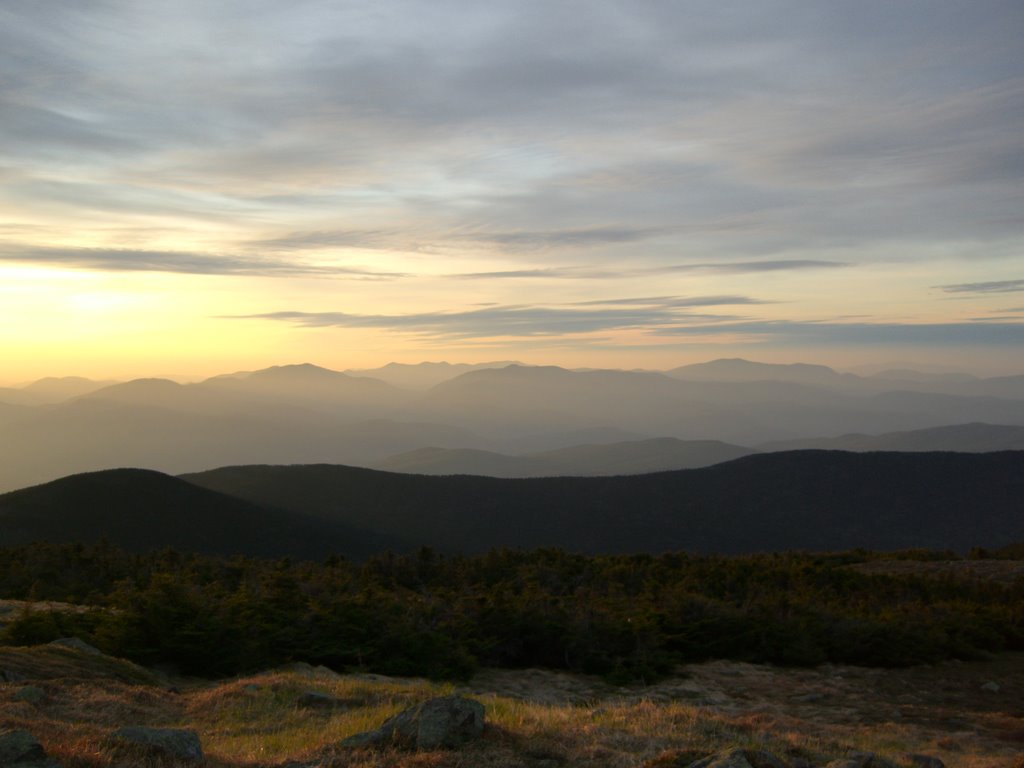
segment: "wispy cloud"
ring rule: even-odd
[[[577,279],[600,280],[620,279],[628,277],[666,275],[677,273],[732,274],[844,268],[852,265],[847,262],[799,259],[781,260],[708,262],[634,268],[595,268],[571,266],[527,269],[491,271],[454,274],[447,276],[458,279]]]
[[[797,344],[900,346],[905,345],[935,346],[986,345],[1000,346],[1024,344],[1024,323],[998,322],[927,323],[915,324],[775,321],[721,323],[714,326],[683,325],[655,330],[658,335],[694,336],[727,335],[744,337],[749,341],[761,340],[768,343]]]
[[[526,305],[503,305],[465,311],[375,315],[327,312],[282,311],[242,315],[225,316],[225,319],[258,319],[288,322],[304,327],[376,328],[450,338],[468,338],[553,336],[635,328],[647,329],[673,326],[684,320],[695,323],[713,323],[739,320],[739,315],[689,313],[669,302],[660,302],[645,306],[615,306],[583,309],[571,307]]]
[[[943,285],[937,287],[947,293],[976,293],[980,294],[993,293],[1006,293],[1024,291],[1024,279],[1017,279],[1015,280],[1009,280]]]
[[[256,249],[287,250],[314,250],[332,248],[374,248],[385,247],[393,243],[396,232],[392,230],[354,229],[352,230],[328,230],[291,232],[278,236],[255,240],[247,244]]]
[[[568,229],[540,231],[523,231],[456,233],[450,236],[451,240],[492,243],[507,247],[527,250],[568,247],[575,248],[610,244],[635,243],[668,233],[672,229],[664,227],[617,227],[604,226],[579,229]]]
[[[212,275],[343,277],[365,279],[395,279],[405,276],[401,273],[379,271],[354,267],[316,264],[248,256],[191,252],[129,249],[44,247],[9,244],[0,244],[0,262],[43,264],[104,271],[138,271]]]
[[[711,296],[676,297],[670,296],[615,298],[572,302],[576,306],[627,305],[678,307],[722,306],[735,305],[753,305],[775,303],[747,296],[731,295],[715,295]]]

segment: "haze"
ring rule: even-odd
[[[527,366],[501,361],[473,366],[437,364],[406,365],[342,372],[305,364],[231,373],[188,385],[161,378],[114,383],[75,378],[42,380],[24,388],[0,389],[0,492],[76,473],[121,467],[142,467],[176,474],[244,464],[344,464],[423,474],[474,474],[506,477],[633,474],[707,466],[758,452],[808,448],[871,450],[987,452],[1024,449],[1024,375],[988,378],[897,369],[861,377],[812,364],[781,365],[727,358],[663,371],[575,370],[554,366]]]
[[[70,373],[100,380],[172,375],[195,378],[304,360],[338,370],[424,360],[509,360],[576,367],[669,369],[718,357],[745,357],[768,362],[812,361],[839,367],[907,365],[967,368],[980,375],[1016,373],[1024,332],[1024,269],[1021,262],[1024,158],[1023,8],[1019,2],[604,2],[314,2],[142,3],[113,0],[59,0],[0,6],[0,381],[13,385]]]

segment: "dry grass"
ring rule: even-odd
[[[686,675],[654,686],[616,688],[591,678],[539,671],[487,672],[462,690],[486,704],[488,725],[483,741],[460,750],[412,754],[383,750],[353,750],[336,746],[343,737],[373,728],[396,711],[425,698],[451,692],[453,688],[424,681],[338,675],[303,667],[214,683],[179,682],[179,690],[100,675],[103,666],[124,672],[117,660],[43,647],[30,649],[0,649],[0,670],[9,659],[39,676],[23,683],[0,684],[0,727],[29,729],[66,768],[155,768],[159,763],[137,756],[113,756],[103,749],[103,738],[117,726],[134,725],[193,728],[200,734],[211,768],[265,768],[292,764],[328,768],[493,768],[583,766],[610,768],[678,765],[682,755],[706,754],[732,747],[765,750],[787,759],[799,756],[818,766],[853,749],[877,752],[895,758],[909,752],[936,755],[955,768],[1024,768],[1024,721],[1021,710],[1024,687],[1024,656],[1009,656],[991,662],[894,671],[825,667],[815,670],[789,670],[722,662],[690,666]],[[299,706],[299,697],[309,690],[335,696],[342,704],[329,710]],[[14,700],[18,689],[31,682],[45,693],[37,704]],[[982,691],[979,685],[987,679],[999,679],[1000,694]],[[169,762],[159,768],[180,768]]]

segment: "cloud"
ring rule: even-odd
[[[376,248],[385,247],[393,241],[396,232],[387,230],[361,229],[335,230],[292,232],[278,236],[255,240],[248,243],[252,247],[258,249],[283,250],[315,250],[331,248]]]
[[[376,271],[353,267],[311,264],[246,256],[210,254],[192,252],[97,248],[66,248],[0,244],[0,262],[11,262],[56,265],[74,268],[110,271],[144,271],[208,275],[287,276],[346,277],[364,279],[395,279],[405,276],[401,273]]]
[[[1003,293],[1024,291],[1024,279],[1018,279],[1016,280],[1009,280],[943,285],[937,287],[947,293],[977,293],[981,294],[992,293]]]
[[[851,266],[848,262],[802,259],[725,262],[712,262],[633,268],[618,268],[556,267],[452,274],[447,277],[459,279],[504,279],[517,278],[586,279],[600,280],[642,276],[649,276],[688,272],[714,274],[731,274],[788,271],[811,269],[831,269]]]
[[[473,339],[503,336],[527,337],[538,336],[555,336],[634,328],[655,328],[674,325],[681,321],[713,323],[741,319],[735,315],[687,313],[667,302],[641,307],[614,306],[599,309],[527,305],[502,305],[466,311],[415,313],[390,315],[371,315],[329,312],[281,311],[255,314],[222,316],[226,319],[256,319],[288,322],[304,327],[378,328],[455,339]]]
[[[561,247],[591,247],[597,245],[629,243],[638,242],[665,234],[670,229],[658,227],[624,227],[620,226],[540,231],[494,232],[458,233],[451,236],[452,240],[492,243],[511,248],[528,250]]]
[[[1024,323],[996,322],[930,323],[913,324],[776,321],[732,322],[712,326],[688,325],[656,329],[657,335],[696,336],[719,335],[742,336],[749,340],[778,344],[909,346],[917,345],[935,347],[970,345],[995,346],[1013,346],[1024,344]]]
[[[664,296],[603,299],[573,302],[574,306],[625,305],[657,306],[668,307],[689,307],[768,304],[772,302],[756,299],[748,296],[728,295],[680,297]]]

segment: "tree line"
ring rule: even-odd
[[[848,567],[880,556],[864,551],[829,554],[790,553],[741,556],[649,555],[583,556],[556,549],[491,551],[479,556],[443,556],[426,547],[406,557],[384,553],[357,564],[337,556],[318,562],[199,555],[169,550],[139,555],[102,543],[93,546],[37,544],[0,549],[0,598],[64,602],[92,606],[81,613],[27,607],[5,626],[0,643],[24,645],[75,635],[105,651],[146,665],[167,664],[185,673],[212,676],[252,671],[300,660],[337,669],[458,679],[485,665],[512,668],[537,666],[601,674],[614,681],[651,680],[669,673],[677,664],[716,658],[799,666],[826,662],[898,667],[1024,648],[1024,577],[1010,584],[930,575],[868,575]],[[955,554],[912,551],[897,556],[912,559],[949,559]],[[975,551],[975,558],[1016,555],[1019,547],[1001,552]]]

